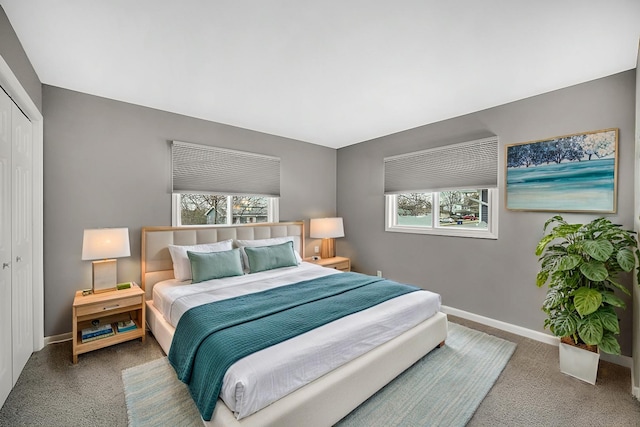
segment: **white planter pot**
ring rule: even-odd
[[[561,372],[582,380],[591,384],[595,384],[597,375],[600,354],[569,345],[561,342],[559,346],[560,368]]]

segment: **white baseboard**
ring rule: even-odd
[[[53,336],[45,337],[44,340],[44,345],[54,344],[57,343],[71,340],[72,338],[72,332],[62,334]]]
[[[488,326],[541,342],[557,346],[559,345],[559,338],[545,333],[536,331],[494,319],[472,313],[446,306],[442,306],[442,310],[445,314],[449,314],[482,324]]]
[[[518,326],[494,319],[446,306],[442,306],[441,310],[446,314],[449,314],[485,325],[544,343],[557,346],[559,345],[559,338],[545,333]],[[633,358],[626,356],[618,356],[605,353],[601,353],[601,359],[631,369],[633,365]]]
[[[606,353],[601,353],[600,356],[601,360],[604,360],[608,362],[612,363],[631,369],[633,365],[633,359],[628,356],[618,355],[614,355]]]
[[[636,385],[635,382],[634,367],[632,364],[631,371],[632,393],[632,394],[636,399],[640,400],[640,386]]]

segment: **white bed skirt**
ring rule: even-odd
[[[277,401],[252,415],[238,421],[224,403],[219,399],[211,421],[202,423],[209,427],[258,426],[312,426],[324,427],[333,425],[398,375],[446,339],[447,333],[447,319],[444,313],[440,312],[399,336],[327,374]],[[154,336],[167,354],[175,330],[154,306],[152,301],[147,301],[147,322]]]

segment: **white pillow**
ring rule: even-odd
[[[233,249],[233,240],[229,239],[215,243],[181,246],[183,245],[167,245],[172,258],[175,279],[180,281],[191,280],[192,276],[190,261],[187,255],[187,251],[205,253],[226,251]]]
[[[265,239],[251,240],[237,240],[235,241],[238,248],[239,248],[242,255],[245,272],[249,270],[249,264],[247,255],[245,251],[244,252],[244,247],[251,247],[270,246],[280,244],[291,241],[294,245],[294,251],[296,259],[299,265],[303,260],[298,252],[295,248],[296,244],[294,236],[289,236],[285,237],[281,237]]]

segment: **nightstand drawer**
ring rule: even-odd
[[[350,258],[344,257],[330,257],[332,258],[314,259],[310,258],[306,259],[306,261],[322,266],[322,267],[334,269],[347,272],[351,271],[351,265]]]
[[[334,264],[325,266],[328,268],[331,268],[343,271],[349,271],[350,269],[350,262],[348,261],[345,261]]]
[[[105,301],[89,304],[81,305],[76,307],[76,316],[82,316],[94,314],[104,314],[114,310],[120,310],[134,306],[140,306],[142,303],[142,298],[138,296],[123,298],[110,301]]]

